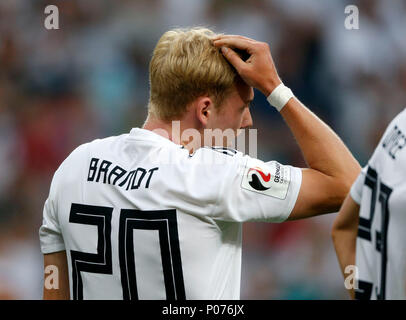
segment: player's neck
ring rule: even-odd
[[[148,116],[143,126],[143,129],[149,130],[177,144],[185,146],[190,152],[194,151],[200,146],[198,140],[194,143],[190,141],[186,141],[182,140],[183,132],[187,129],[192,129],[192,125],[188,125],[182,120],[167,121],[155,118]],[[189,138],[190,138],[190,135],[185,135]]]
[[[143,126],[143,129],[149,130],[163,137],[168,139],[177,144],[181,144],[181,142],[180,135],[176,134],[177,129],[176,126],[172,125],[172,122],[168,122],[163,120],[151,118],[149,116]]]

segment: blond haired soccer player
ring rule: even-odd
[[[337,135],[314,114],[305,107],[280,80],[267,44],[239,36],[217,35],[207,28],[167,31],[157,43],[150,64],[150,90],[149,113],[143,128],[134,128],[128,134],[96,140],[78,147],[61,165],[55,173],[44,209],[43,224],[40,229],[40,237],[45,266],[56,266],[59,271],[59,289],[44,286],[44,299],[238,299],[240,295],[242,223],[248,221],[280,222],[310,217],[338,210],[360,170],[359,165]],[[253,125],[249,105],[254,95],[253,87],[257,87],[280,112],[298,142],[309,168],[301,169],[273,161],[263,162],[231,149],[213,145],[213,139],[203,139],[207,131],[236,131]],[[243,61],[233,48],[245,51],[249,58]],[[190,131],[194,138],[190,141]]]

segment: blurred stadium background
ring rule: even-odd
[[[405,1],[247,0],[94,0],[78,1],[0,0],[0,299],[40,299],[42,295],[42,256],[39,249],[38,231],[42,218],[42,208],[48,192],[52,175],[60,163],[77,145],[96,138],[128,132],[132,127],[141,126],[145,118],[148,95],[148,62],[154,45],[162,33],[171,27],[201,25],[212,27],[215,31],[243,35],[268,42],[281,77],[300,99],[336,130],[364,166],[387,124],[406,105],[406,42],[404,38],[406,9]],[[242,289],[242,299],[347,299],[330,236],[330,230],[335,214],[308,220],[281,224],[246,224],[244,229]],[[263,96],[258,93],[253,108],[254,127],[258,129],[258,158],[299,166],[304,165],[300,152],[289,131],[277,112],[268,107]],[[360,12],[360,30],[344,29],[344,9],[347,4],[356,4]],[[44,9],[49,3],[59,6],[60,30],[44,29]]]

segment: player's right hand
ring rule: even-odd
[[[221,50],[226,59],[233,65],[243,80],[249,85],[258,89],[267,97],[281,82],[272,58],[269,45],[267,43],[256,41],[252,39],[236,35],[220,35],[220,36],[213,38],[213,44],[217,47],[221,48]],[[233,48],[246,51],[250,56],[246,61],[243,61]]]

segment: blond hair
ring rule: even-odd
[[[186,111],[188,105],[199,96],[206,95],[211,97],[216,107],[220,106],[236,81],[236,71],[225,59],[217,48],[213,45],[211,40],[216,34],[209,29],[200,27],[188,29],[174,29],[164,33],[155,47],[149,67],[150,93],[149,108],[149,114],[164,120],[171,120],[181,117]]]

